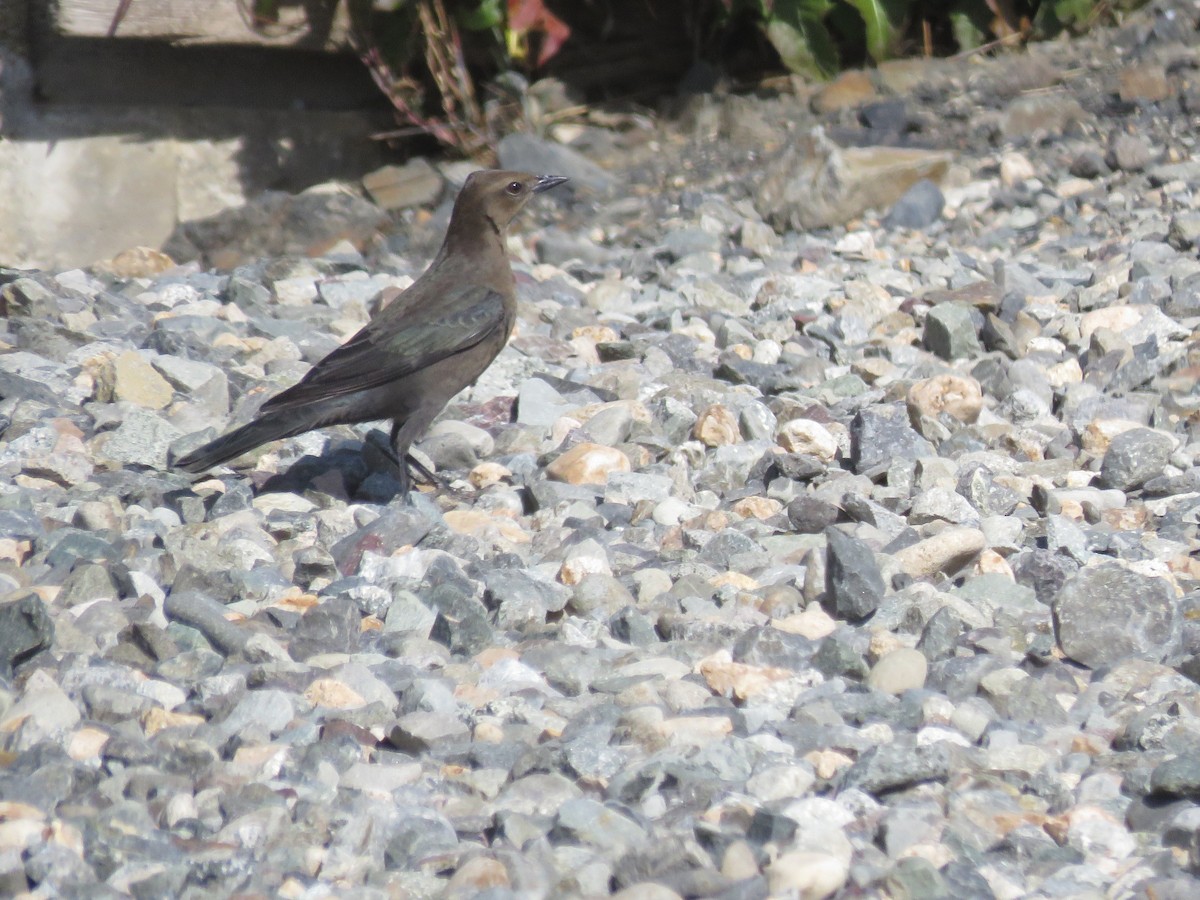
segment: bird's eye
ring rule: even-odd
[[[506,190],[509,194],[515,196],[520,194],[523,189],[522,183],[518,181],[514,181],[507,184]]]

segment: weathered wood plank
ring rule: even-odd
[[[349,23],[344,3],[337,4],[330,18],[320,18],[329,8],[325,4],[289,2],[281,6],[279,22],[254,28],[247,17],[252,0],[239,4],[238,0],[132,0],[115,34],[119,38],[155,39],[188,44],[240,44],[302,47],[309,49],[344,50],[349,46]],[[107,36],[121,0],[54,0],[52,8],[52,28],[62,36],[94,38]]]

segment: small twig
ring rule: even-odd
[[[244,25],[252,32],[271,38],[285,37],[303,32],[308,29],[308,25],[303,22],[292,25],[282,25],[278,22],[271,22],[257,15],[251,7],[252,0],[237,0],[237,8]]]
[[[111,38],[115,36],[120,24],[128,13],[132,0],[120,0],[105,37]]]
[[[491,146],[483,130],[484,117],[475,97],[473,86],[463,58],[459,33],[446,11],[442,0],[423,0],[417,6],[425,41],[426,62],[441,96],[447,122],[456,134],[455,146],[470,155],[477,155],[481,150]]]
[[[974,55],[986,53],[993,49],[1015,43],[1021,43],[1024,39],[1024,35],[1019,32],[1011,32],[1009,34],[977,47],[962,51],[948,58],[954,60],[962,59]]]

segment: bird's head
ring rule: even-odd
[[[533,195],[560,185],[569,179],[562,176],[533,175],[521,172],[497,170],[481,170],[473,173],[468,177],[456,202],[452,220],[461,217],[466,218],[472,214],[479,214],[487,218],[498,231],[503,231],[525,204]]]

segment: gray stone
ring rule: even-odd
[[[1157,794],[1179,797],[1200,797],[1200,754],[1193,752],[1181,754],[1156,766],[1151,775],[1151,789]]]
[[[927,349],[946,360],[974,358],[984,351],[976,333],[975,322],[968,307],[960,303],[942,303],[931,308],[926,316],[923,341]]]
[[[431,164],[421,156],[409,160],[402,166],[385,166],[362,177],[363,186],[378,205],[384,209],[393,210],[432,204],[443,191],[443,180]]]
[[[641,846],[646,837],[645,831],[631,819],[597,801],[587,798],[566,800],[558,811],[552,836],[571,841],[608,850],[627,850]]]
[[[928,179],[922,179],[909,188],[892,207],[884,218],[883,225],[888,228],[924,229],[940,219],[945,203],[945,198],[938,186]]]
[[[839,617],[854,621],[861,620],[875,611],[882,601],[885,591],[882,575],[871,550],[865,543],[832,526],[824,530],[828,545],[826,579],[826,597],[832,613]]]
[[[0,604],[0,676],[11,679],[14,666],[31,658],[52,645],[55,632],[54,624],[44,603],[36,594],[29,593],[13,601]]]
[[[863,409],[854,419],[851,425],[851,459],[856,472],[862,474],[877,468],[890,466],[896,459],[913,459],[936,455],[933,445],[912,428],[909,420],[907,408],[903,402]]]
[[[598,573],[590,573],[585,575],[575,587],[568,604],[570,611],[582,616],[608,616],[625,607],[634,605],[635,601],[631,593],[614,576]]]
[[[1133,658],[1161,661],[1179,652],[1181,637],[1174,592],[1166,580],[1136,573],[1116,563],[1106,563],[1098,566],[1081,569],[1065,583],[1055,598],[1052,607],[1057,638],[1064,654],[1091,669]]]
[[[613,187],[615,178],[598,165],[571,148],[524,132],[513,132],[501,139],[498,148],[500,167],[513,170],[566,176],[576,185],[598,193],[605,193]]]
[[[790,523],[799,533],[817,534],[822,532],[837,521],[840,511],[836,505],[822,498],[812,494],[804,494],[790,501],[786,510]]]
[[[143,466],[148,468],[163,469],[167,468],[167,451],[171,444],[184,434],[178,428],[151,412],[138,409],[130,409],[115,430],[102,435],[103,444],[100,452],[104,457],[119,463]]]
[[[944,743],[917,745],[907,742],[871,747],[844,774],[843,782],[846,787],[853,787],[878,796],[894,790],[925,782],[942,780],[947,776],[951,763],[951,749]]]
[[[1121,433],[1113,438],[1104,456],[1101,471],[1101,482],[1107,487],[1125,491],[1135,490],[1148,480],[1161,474],[1175,446],[1175,441],[1168,435],[1151,429],[1135,428]]]
[[[523,381],[518,389],[517,402],[517,419],[518,424],[547,429],[559,418],[567,413],[574,405],[565,399],[557,390],[541,379],[535,378]]]
[[[1140,171],[1152,162],[1154,154],[1150,146],[1143,137],[1122,131],[1114,131],[1111,136],[1106,155],[1106,162],[1113,169],[1129,172]]]
[[[288,650],[294,660],[302,661],[316,654],[330,652],[353,652],[359,646],[361,631],[361,615],[356,604],[347,598],[338,597],[327,600],[311,609],[302,617],[294,628]]]
[[[1200,245],[1200,213],[1177,213],[1171,221],[1168,239],[1172,246],[1180,250],[1190,250]]]

